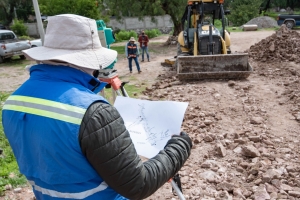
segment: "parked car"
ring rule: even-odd
[[[296,26],[300,26],[300,15],[290,14],[279,14],[277,18],[277,23],[280,27],[283,23],[284,24],[288,27],[287,28],[291,29]]]
[[[30,41],[31,45],[31,48],[42,46],[42,42],[41,39],[35,39],[37,40],[32,40]]]
[[[45,15],[41,15],[41,17],[42,21],[43,21],[47,20],[48,16]]]
[[[3,62],[5,58],[9,58],[15,56],[15,55],[20,56],[21,59],[25,59],[25,57],[22,52],[22,50],[28,49],[32,46],[31,45],[29,40],[19,40],[13,31],[7,30],[0,30],[0,63],[2,63]]]
[[[6,30],[6,27],[2,24],[0,24],[0,30]]]

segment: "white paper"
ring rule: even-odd
[[[182,123],[186,109],[187,109],[188,103],[184,102],[166,101],[155,101],[141,100],[127,97],[117,96],[116,100],[114,105],[119,112],[123,119],[126,127],[130,134],[130,135],[138,154],[147,158],[151,158],[157,155],[165,146],[167,142],[172,136],[180,133]]]

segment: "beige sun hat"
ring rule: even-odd
[[[135,42],[136,41],[134,37],[131,37],[129,41],[131,41]]]
[[[48,23],[43,46],[28,49],[23,51],[24,54],[28,59],[42,62],[51,61],[71,64],[82,68],[95,69],[106,68],[116,60],[117,52],[113,50],[102,47],[99,39],[96,21],[92,19],[72,14],[64,14],[48,17]]]

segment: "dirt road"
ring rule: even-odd
[[[176,46],[165,46],[155,43],[148,48],[154,50],[151,54],[151,62],[141,63],[142,74],[138,74],[136,70],[130,75],[126,59],[120,56],[116,67],[122,80],[128,80],[134,85],[144,84],[148,85],[148,89],[143,96],[153,100],[169,100],[189,102],[189,105],[182,128],[193,138],[194,146],[190,157],[179,173],[183,186],[183,193],[187,199],[295,199],[300,199],[299,155],[300,127],[300,83],[299,64],[291,62],[261,62],[250,59],[255,71],[247,80],[234,81],[222,80],[215,80],[184,83],[179,84],[175,77],[175,72],[166,67],[162,67],[160,63],[166,58],[174,56],[176,51]],[[247,32],[231,33],[232,52],[242,52],[274,33],[274,31],[260,31],[258,32]],[[17,74],[22,72],[16,68],[7,68],[1,64],[0,69],[1,78],[0,91],[15,89],[16,85],[20,84],[28,77],[24,76],[22,80],[1,75],[2,74]],[[179,199],[171,193],[171,185],[167,183],[148,199]],[[9,191],[5,194],[9,198],[15,198],[28,199],[32,196],[25,187],[20,195]],[[165,37],[160,37],[155,39],[164,41]]]

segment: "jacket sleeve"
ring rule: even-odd
[[[134,200],[144,199],[152,194],[164,184],[178,172],[188,158],[190,153],[191,148],[187,141],[179,137],[175,137],[169,140],[164,149],[159,152],[156,156],[143,163],[137,153],[130,137],[129,133],[126,128],[123,120],[117,110],[111,105],[99,102],[96,102],[89,107],[84,117],[80,127],[79,140],[83,154],[85,155],[90,163],[105,182],[118,193],[127,198]]]

